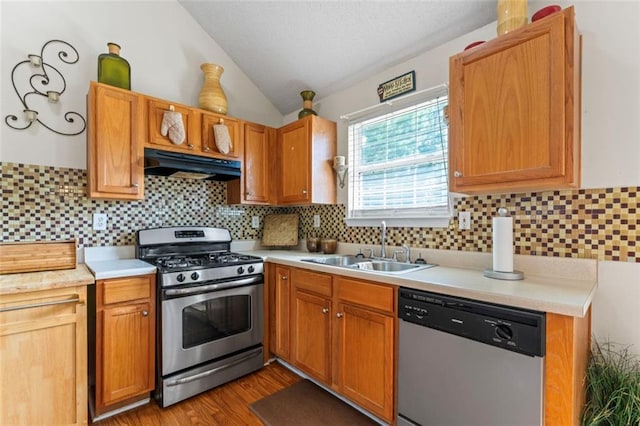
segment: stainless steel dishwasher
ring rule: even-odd
[[[543,424],[543,388],[545,341],[545,313],[520,309],[410,289],[400,288],[399,301],[398,420],[398,426],[420,425],[483,426],[537,426]]]

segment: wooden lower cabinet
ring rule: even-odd
[[[338,371],[334,376],[339,392],[362,407],[384,419],[389,421],[393,420],[394,356],[394,334],[395,320],[393,316],[383,314],[367,309],[344,303],[338,303],[338,312],[343,315],[335,322],[337,361]]]
[[[296,268],[288,268],[290,272],[291,306],[290,321],[291,357],[290,361],[294,366],[385,421],[392,423],[394,419],[395,383],[395,357],[397,320],[395,312],[396,291],[393,287]],[[285,325],[281,322],[276,329]]]
[[[389,423],[395,423],[397,321],[397,289],[391,286],[346,277],[268,263],[278,273],[268,277],[272,320],[272,335],[279,336],[272,339],[272,352],[366,410]],[[591,329],[591,310],[582,318],[546,313],[546,342],[544,390],[545,425],[578,425],[584,401],[585,385],[585,373],[589,356]]]
[[[578,425],[585,400],[585,376],[590,352],[591,320],[591,309],[589,309],[584,317],[580,318],[550,313],[546,313],[546,342],[544,394],[545,416],[545,425]]]
[[[87,325],[86,286],[63,288],[0,296],[0,384],[0,425],[32,425],[59,424],[74,425],[87,424]]]
[[[329,314],[331,303],[330,299],[300,290],[294,288],[292,321],[291,323],[293,332],[292,339],[293,344],[292,357],[292,364],[326,384],[331,385],[331,318]]]
[[[96,344],[95,367],[95,414],[99,415],[148,396],[155,386],[154,370],[155,366],[155,274],[149,275],[98,280],[96,290]]]
[[[270,306],[273,306],[273,323],[278,326],[270,328],[273,330],[272,341],[272,349],[275,354],[286,361],[290,361],[290,309],[291,301],[290,278],[290,269],[279,265],[275,266],[269,263],[267,268],[274,268],[275,274],[272,282],[274,282],[273,301]]]

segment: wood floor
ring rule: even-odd
[[[264,397],[272,394],[301,380],[296,374],[274,362],[257,372],[241,378],[229,383],[166,408],[162,409],[153,401],[149,404],[95,423],[100,426],[135,426],[182,425],[262,425],[261,421],[249,410],[248,405]]]

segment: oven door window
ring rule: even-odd
[[[182,346],[187,349],[249,331],[251,327],[251,297],[247,295],[234,295],[210,299],[187,306],[182,310],[182,333],[183,337]]]

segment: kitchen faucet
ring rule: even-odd
[[[381,223],[381,253],[380,257],[381,259],[385,259],[386,257],[385,250],[386,236],[386,222],[383,220]]]

